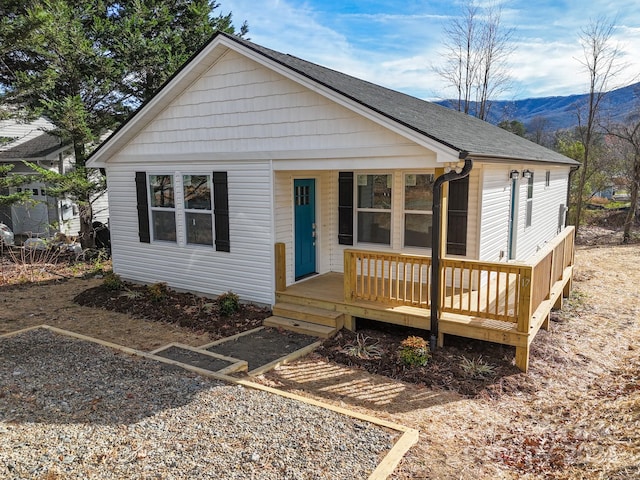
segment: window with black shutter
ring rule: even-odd
[[[227,172],[213,172],[214,198],[215,240],[216,251],[230,252],[229,212],[228,203],[228,183]]]
[[[338,219],[339,226],[338,237],[338,243],[344,245],[353,245],[353,221],[354,199],[354,176],[353,172],[339,172]]]
[[[135,172],[136,193],[137,203],[138,222],[139,236],[140,242],[146,243],[150,243],[149,216],[147,189],[147,177],[146,172]]]
[[[177,224],[181,216],[186,237],[185,242],[190,245],[215,245],[217,251],[230,252],[229,217],[227,172],[213,172],[213,176],[206,174],[187,174],[175,177],[171,174],[149,174],[145,172],[136,172],[135,176],[139,237],[141,242],[150,243],[151,239],[177,242],[176,234],[179,229]],[[174,181],[178,183],[184,198],[176,203],[174,196],[176,189]],[[213,187],[213,211],[211,204],[211,183]],[[177,215],[178,210],[185,215]]]

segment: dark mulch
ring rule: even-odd
[[[293,332],[271,328],[264,329],[241,336],[236,339],[227,341],[207,348],[208,351],[222,355],[246,360],[250,371],[279,359],[287,355],[318,341],[318,338]]]
[[[117,290],[110,290],[104,284],[85,290],[75,297],[74,301],[80,305],[105,309],[128,314],[134,317],[152,321],[171,323],[197,331],[207,332],[213,341],[261,326],[264,319],[270,315],[270,309],[250,304],[241,304],[237,312],[227,315],[223,315],[216,300],[170,289],[163,290],[162,298],[153,297],[147,286],[125,283],[124,288]]]
[[[315,353],[337,363],[361,368],[369,372],[412,383],[424,385],[429,387],[455,391],[463,395],[472,397],[480,395],[494,397],[526,388],[527,382],[523,382],[524,375],[514,365],[515,348],[513,347],[451,336],[445,336],[445,347],[436,349],[427,365],[422,367],[411,367],[403,365],[398,359],[397,354],[401,342],[409,336],[419,336],[428,341],[430,332],[422,330],[359,319],[356,333],[344,330],[325,342]],[[384,352],[381,359],[374,360],[364,359],[349,355],[343,350],[357,341],[357,335],[368,337],[367,344],[376,344]],[[492,371],[484,375],[465,371],[462,366],[464,358],[471,360],[481,360],[492,367]]]
[[[412,335],[420,336],[428,340],[428,331],[358,319],[357,334],[346,330],[342,330],[334,338],[326,340],[316,353],[329,361],[364,369],[369,372],[412,383],[454,391],[466,396],[483,396],[494,397],[531,388],[524,375],[514,366],[515,348],[507,346],[449,336],[445,340],[445,348],[436,349],[429,363],[423,367],[407,367],[399,361],[396,353],[402,341]],[[208,332],[212,341],[259,327],[264,319],[270,315],[271,310],[244,303],[237,313],[227,316],[222,315],[216,300],[167,289],[163,298],[154,300],[146,286],[126,283],[124,289],[113,291],[102,285],[86,290],[75,297],[76,303],[86,306],[103,308],[124,313],[147,320],[172,323],[198,331]],[[283,334],[274,330],[279,335],[277,349],[273,348],[270,330],[265,328],[262,334],[254,337],[255,341],[243,344],[233,342],[210,348],[214,352],[248,361],[251,370],[311,343],[316,339],[287,332]],[[379,360],[368,360],[347,355],[344,348],[356,342],[356,334],[369,337],[368,343],[376,343],[384,353]],[[480,360],[492,367],[491,371],[482,375],[464,370],[461,363],[465,360]],[[250,336],[245,341],[253,340]]]
[[[229,361],[211,356],[188,349],[182,348],[174,345],[156,353],[155,355],[207,370],[216,372],[232,365],[233,363]]]

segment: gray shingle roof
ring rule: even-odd
[[[0,161],[4,160],[27,159],[42,158],[58,150],[63,146],[59,138],[49,134],[42,132],[42,134],[30,140],[12,146],[10,142],[4,148],[0,149]]]
[[[350,99],[459,152],[469,152],[472,156],[490,158],[578,165],[576,161],[484,121],[463,113],[386,88],[292,56],[269,49],[235,36],[218,33],[280,64]]]

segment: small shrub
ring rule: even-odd
[[[425,339],[415,336],[411,336],[402,341],[398,351],[398,355],[402,363],[408,366],[425,366],[431,358],[431,355],[429,347]]]
[[[115,291],[123,289],[124,283],[119,275],[118,275],[113,272],[107,272],[103,278],[103,283],[105,287],[109,290]]]
[[[240,307],[239,299],[238,295],[230,291],[220,295],[217,300],[220,311],[223,316],[228,316],[238,311]]]
[[[168,288],[166,282],[158,282],[147,286],[147,291],[152,301],[157,302],[164,300],[168,297]]]
[[[143,294],[139,291],[135,290],[131,290],[125,287],[125,291],[120,294],[120,296],[125,297],[132,300],[141,298]]]
[[[460,366],[467,375],[473,378],[485,378],[494,374],[495,367],[489,364],[483,360],[481,354],[479,357],[470,359],[464,356],[462,357],[461,361]]]
[[[382,357],[383,353],[382,349],[378,346],[378,342],[368,344],[367,342],[372,339],[361,334],[357,334],[355,343],[346,346],[342,351],[344,353],[349,356],[364,359],[379,359]]]

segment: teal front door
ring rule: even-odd
[[[310,275],[316,273],[316,231],[315,208],[315,179],[296,179],[294,182],[294,213],[295,235],[295,276],[296,280]]]

